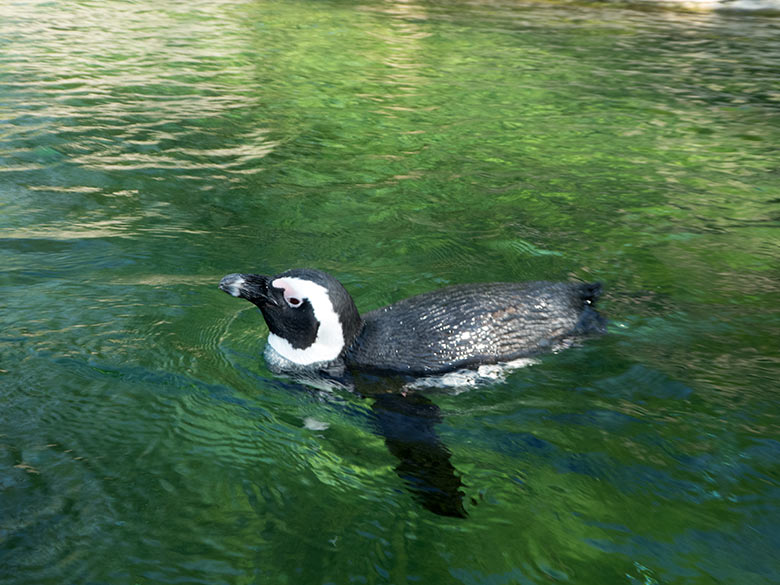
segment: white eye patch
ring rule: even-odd
[[[305,282],[294,279],[280,278],[271,282],[271,284],[274,288],[283,289],[284,298],[288,305],[294,308],[301,306],[303,302],[308,296],[305,290],[302,289],[301,283],[305,284]]]

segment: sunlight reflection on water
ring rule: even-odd
[[[0,580],[11,584],[184,582],[241,583],[571,581],[583,584],[711,581],[765,585],[774,582],[777,434],[776,185],[778,23],[774,17],[645,8],[643,3],[363,2],[54,3],[42,1],[0,5],[0,94],[5,124],[0,125],[0,462]],[[550,356],[484,386],[429,389],[409,412],[346,392],[315,393],[271,374],[260,356],[267,332],[257,311],[228,303],[215,285],[232,271],[276,272],[299,265],[318,266],[341,278],[363,311],[448,284],[471,281],[551,279],[603,280],[610,335]],[[449,463],[469,519],[439,518],[420,506],[399,473],[401,447],[377,430],[390,419],[422,428],[417,449]]]

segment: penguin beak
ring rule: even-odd
[[[243,274],[233,273],[222,278],[219,284],[219,288],[232,296],[242,298],[247,300],[258,306],[269,304],[274,305],[278,304],[276,300],[272,297],[269,285],[270,277],[262,275],[250,274]]]

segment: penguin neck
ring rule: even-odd
[[[334,299],[334,304],[338,303],[338,307],[337,311],[339,324],[340,324],[343,338],[343,346],[339,355],[342,358],[349,349],[355,342],[363,330],[364,326],[364,321],[359,312],[352,298],[346,291],[342,289],[343,294],[340,298]]]
[[[342,323],[344,331],[344,347],[340,355],[342,357],[356,341],[362,332],[364,327],[364,322],[356,310],[354,316],[350,317],[347,323]]]
[[[344,364],[345,355],[356,341],[362,331],[364,324],[356,310],[354,314],[345,319],[343,315],[338,317],[339,332],[335,336],[323,338],[320,332],[312,345],[302,349],[295,348],[284,338],[270,331],[265,352],[266,360],[271,367],[272,371],[305,371]]]

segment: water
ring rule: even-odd
[[[769,584],[778,582],[778,350],[778,184],[780,24],[772,14],[669,10],[621,3],[423,2],[142,2],[20,2],[0,5],[0,582],[4,585],[200,583],[386,583]],[[316,393],[270,374],[261,357],[266,331],[256,311],[216,290],[220,276],[237,271],[275,273],[297,265],[329,270],[344,282],[363,311],[453,282],[546,279],[602,280],[606,288],[600,309],[611,318],[609,333],[478,387],[422,391],[420,409],[383,418],[396,398]],[[397,473],[404,451],[432,454],[461,485],[466,519],[433,514]]]

